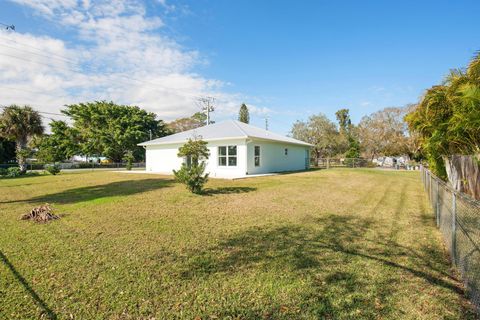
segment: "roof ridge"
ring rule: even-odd
[[[249,136],[240,126],[237,122],[237,121],[232,119],[232,121],[243,134],[247,137],[249,137]]]

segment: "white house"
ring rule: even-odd
[[[309,154],[310,144],[247,124],[233,120],[229,120],[171,135],[138,144],[146,149],[146,171],[159,173],[172,174],[173,169],[178,170],[185,159],[177,157],[178,149],[190,138],[198,137],[207,142],[211,157],[207,160],[206,170],[211,177],[226,178],[238,178],[250,175],[309,169]]]

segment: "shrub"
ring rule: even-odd
[[[134,160],[135,159],[132,151],[127,151],[124,156],[123,160],[126,161],[126,170],[130,170],[132,169],[132,165]]]
[[[7,169],[3,168],[0,168],[0,176],[6,176],[8,172]]]
[[[201,163],[197,165],[193,165],[189,167],[185,164],[182,164],[181,170],[175,171],[174,169],[174,174],[177,181],[182,183],[186,185],[187,189],[193,193],[200,194],[202,191],[204,185],[208,180],[208,174],[204,174],[205,167],[205,163],[201,161]]]
[[[208,181],[208,174],[203,174],[206,166],[204,159],[208,159],[209,153],[206,142],[196,137],[193,140],[189,138],[188,142],[179,148],[178,156],[185,158],[186,162],[182,164],[181,169],[177,171],[173,170],[173,172],[177,181],[185,184],[190,191],[198,194],[202,192],[203,186]]]
[[[12,178],[17,177],[21,175],[22,175],[21,169],[18,167],[11,167],[7,169],[7,175],[5,176]]]
[[[44,166],[44,169],[48,172],[53,175],[60,173],[61,169],[59,165],[53,164],[48,164]]]

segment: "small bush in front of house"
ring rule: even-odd
[[[125,162],[126,160],[126,170],[132,170],[133,164],[134,159],[135,159],[132,151],[127,151],[124,156],[123,159]]]
[[[209,151],[207,147],[207,142],[206,142],[194,136],[194,139],[190,139],[183,146],[179,148],[178,156],[182,157],[186,160],[182,165],[180,171],[173,170],[176,180],[186,185],[187,189],[193,193],[200,194],[202,191],[204,185],[208,180],[208,174],[204,173],[206,165],[204,159],[208,159],[209,155]]]
[[[8,172],[7,169],[3,168],[0,168],[0,177],[6,176]]]
[[[7,169],[7,173],[6,176],[10,178],[19,177],[21,175],[22,175],[21,169],[18,167],[11,167]]]
[[[181,169],[177,171],[174,170],[174,174],[177,181],[182,183],[186,185],[187,189],[193,193],[200,194],[202,191],[204,185],[208,180],[208,174],[204,174],[205,167],[205,163],[203,162],[196,166],[192,166],[188,167],[186,164],[182,164]]]
[[[48,172],[53,175],[60,173],[61,169],[59,165],[53,164],[46,164],[44,167],[44,169]]]

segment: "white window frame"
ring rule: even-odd
[[[218,157],[218,162],[217,162],[219,167],[237,167],[238,165],[238,146],[236,145],[223,145],[217,147],[217,153],[218,151],[217,159]],[[235,165],[230,165],[229,159],[231,158],[235,158]],[[220,148],[225,148],[225,155],[220,155]],[[230,154],[229,149],[234,147],[235,149],[235,154]],[[225,158],[225,165],[220,164],[220,158]]]

